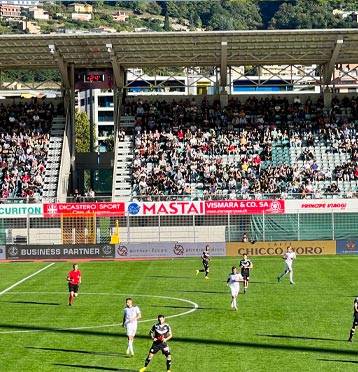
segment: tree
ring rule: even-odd
[[[90,152],[90,123],[89,118],[86,112],[79,111],[75,111],[75,133],[76,141],[75,145],[76,149],[76,152],[80,153],[81,152]]]

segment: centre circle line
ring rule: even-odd
[[[67,331],[76,330],[93,329],[106,328],[120,326],[122,325],[122,322],[118,323],[108,324],[101,325],[89,326],[74,327],[66,328],[55,328],[52,330],[43,330],[39,329],[29,330],[7,331],[0,331],[0,334],[32,333],[39,332],[44,332]],[[133,294],[130,296],[159,298],[164,299],[175,300],[187,303],[193,306],[190,310],[180,313],[166,316],[166,319],[187,315],[194,312],[199,308],[198,304],[190,300],[186,299],[168,296],[159,295],[139,294]],[[109,293],[101,292],[97,293],[93,292],[84,292],[80,295],[104,295],[115,296],[128,296],[128,293]],[[65,294],[68,292],[33,292],[35,291],[27,292],[14,292],[9,292],[5,294]],[[152,319],[138,320],[139,324],[140,323],[152,322],[157,320],[157,317]]]

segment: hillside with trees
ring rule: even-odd
[[[287,29],[328,28],[358,28],[357,17],[352,12],[358,12],[358,0],[239,0],[155,1],[142,0],[128,1],[111,1],[97,0],[89,2],[93,7],[90,19],[84,20],[73,19],[73,3],[67,2],[43,2],[43,8],[49,15],[49,20],[36,20],[32,21],[41,33],[88,31],[104,32],[163,31],[226,30]],[[29,32],[31,31],[21,31],[19,25],[23,21],[29,21],[29,10],[23,9],[21,20],[0,18],[0,34]],[[125,13],[125,20],[119,22],[114,19],[115,12]]]

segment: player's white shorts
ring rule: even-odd
[[[126,333],[128,337],[129,336],[134,337],[136,333],[137,329],[137,322],[131,322],[125,325],[126,329]]]
[[[231,295],[234,297],[238,296],[240,289],[240,287],[238,283],[236,284],[232,284],[228,287],[230,287]]]
[[[285,271],[287,271],[292,272],[293,270],[292,266],[292,262],[290,263],[285,262]]]

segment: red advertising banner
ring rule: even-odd
[[[81,203],[45,203],[43,208],[44,217],[59,217],[63,216],[68,217],[85,217],[94,215],[99,216],[104,216],[108,217],[115,216],[124,216],[125,212],[125,202],[83,202]]]
[[[213,201],[205,201],[205,215],[215,215],[238,214],[284,214],[285,212],[285,200],[217,200]]]

